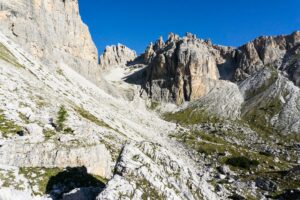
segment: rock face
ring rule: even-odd
[[[97,145],[89,147],[67,146],[59,145],[59,146],[54,143],[43,142],[39,144],[29,144],[17,143],[3,144],[0,150],[0,154],[2,158],[0,162],[2,165],[6,165],[22,167],[42,167],[51,168],[55,167],[62,168],[70,167],[85,166],[89,173],[109,178],[111,175],[111,158],[110,154],[104,145]]]
[[[40,59],[46,64],[52,67],[58,67],[68,65],[87,78],[95,82],[99,76],[98,57],[97,50],[91,38],[88,28],[81,20],[79,15],[78,0],[61,0],[57,1],[49,0],[0,0],[0,26],[3,33],[22,46],[34,56]]]
[[[178,157],[160,145],[150,142],[143,142],[139,143],[131,143],[124,146],[119,161],[116,166],[116,173],[110,181],[105,189],[97,198],[97,200],[108,199],[106,200],[123,199],[136,199],[136,200],[145,198],[156,199],[211,199],[209,200],[217,199],[217,196],[211,192],[207,182],[202,180],[201,178]]]
[[[208,40],[204,41],[189,33],[183,39],[171,32],[165,44],[161,37],[153,46],[152,42],[141,57],[144,63],[148,65],[142,78],[144,80],[143,89],[149,97],[156,101],[174,102],[179,105],[185,101],[191,101],[196,100],[206,95],[215,86],[219,79],[223,79],[238,82],[246,79],[262,69],[266,66],[271,66],[281,70],[299,87],[300,79],[299,75],[300,73],[300,32],[299,31],[286,36],[260,37],[236,49],[229,47],[214,45]]]
[[[296,74],[295,78],[294,72],[298,73],[299,69],[299,65],[293,66],[290,65],[295,65],[295,58],[299,60],[299,56],[300,34],[300,30],[289,35],[285,36],[276,36],[260,37],[238,48],[237,51],[235,61],[236,59],[236,67],[237,69],[233,80],[243,80],[256,72],[261,69],[265,66],[272,66],[277,68],[281,68],[282,70],[286,70],[296,84],[299,78]],[[294,62],[289,61],[293,56]],[[293,67],[295,69],[289,69]]]
[[[271,133],[277,132],[281,134],[293,133],[298,134],[300,125],[300,113],[298,106],[300,103],[300,88],[294,85],[288,78],[283,76],[280,71],[273,68],[268,68],[268,67],[261,70],[252,76],[248,78],[239,85],[241,92],[245,100],[242,111],[242,117],[252,124],[256,126],[264,127]]]
[[[189,34],[182,38],[173,34],[169,34],[168,41],[164,43],[161,38],[154,45],[150,44],[146,51],[142,56],[144,58],[144,62],[149,64],[145,77],[146,83],[143,85],[146,92],[153,100],[160,101],[167,101],[174,102],[179,105],[185,101],[190,101],[206,95],[215,82],[214,81],[219,79],[219,74],[217,66],[217,53],[213,47],[208,44],[208,42],[196,38],[196,36]]]
[[[123,45],[119,44],[116,46],[107,46],[104,52],[100,57],[100,65],[102,69],[108,69],[111,67],[122,65],[124,65],[131,61],[133,61],[137,56],[136,57],[136,52]]]
[[[209,115],[213,115],[223,119],[236,119],[240,118],[241,114],[242,105],[244,101],[242,94],[241,94],[237,85],[228,81],[217,81],[215,85],[205,96],[198,99],[191,103],[190,102],[189,108],[195,111],[208,113]]]

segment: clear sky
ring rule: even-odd
[[[268,35],[287,34],[300,29],[300,0],[104,0],[79,0],[80,11],[83,21],[89,26],[93,39],[97,46],[100,54],[104,50],[105,46],[120,43],[124,44],[130,48],[135,50],[139,53],[143,52],[147,45],[152,41],[154,41],[161,35],[166,39],[168,33],[173,32],[183,36],[187,32],[191,32],[204,39],[210,38],[213,43],[232,46],[238,46],[261,35]]]

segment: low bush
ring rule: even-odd
[[[253,160],[246,158],[248,157],[241,156],[239,157],[232,157],[227,159],[225,163],[232,166],[237,167],[244,169],[248,169],[248,171],[251,167],[255,167],[259,165],[259,162],[257,160]]]

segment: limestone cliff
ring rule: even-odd
[[[33,55],[52,67],[58,67],[68,65],[84,76],[91,80],[96,81],[99,74],[99,69],[97,64],[98,60],[98,55],[97,50],[92,40],[87,26],[82,21],[79,14],[78,1],[74,0],[0,0],[0,26],[3,33],[14,41],[21,45]]]
[[[299,72],[299,66],[295,66],[295,61],[298,54],[299,56],[300,34],[300,30],[289,35],[283,36],[284,35],[276,36],[266,36],[260,37],[238,48],[235,59],[236,61],[236,69],[235,75],[233,79],[238,81],[243,80],[261,69],[265,66],[272,66],[280,69],[287,72],[290,76],[293,81],[297,84],[299,77],[294,77],[294,72],[298,70]],[[294,62],[290,62],[292,57]]]
[[[138,82],[142,83],[143,91],[153,100],[158,101],[173,102],[177,104],[181,104],[186,101],[194,101],[208,94],[211,89],[215,87],[220,79],[229,80],[235,82],[240,82],[253,75],[265,67],[268,66],[274,67],[280,70],[292,81],[299,87],[300,81],[300,32],[298,31],[286,36],[268,36],[260,37],[240,47],[235,48],[217,45],[212,44],[210,40],[203,40],[199,39],[194,35],[187,33],[185,37],[181,38],[177,35],[171,33],[165,43],[161,38],[154,43],[149,45],[144,53],[139,57],[147,67]]]
[[[147,68],[144,89],[151,98],[157,101],[169,101],[177,103],[175,104],[180,104],[186,101],[194,100],[207,94],[210,89],[219,78],[219,74],[217,66],[217,57],[219,56],[214,48],[210,45],[208,41],[197,39],[195,35],[189,34],[182,38],[171,33],[168,38],[165,44],[161,38],[157,41],[155,45],[150,45],[142,56],[145,63],[149,63],[149,67]]]

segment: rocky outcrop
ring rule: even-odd
[[[81,20],[79,15],[78,0],[61,0],[57,1],[49,0],[0,0],[0,23],[1,31],[28,51],[34,56],[40,59],[46,64],[52,67],[63,67],[64,65],[68,65],[87,78],[95,82],[99,76],[98,57],[97,50],[91,38],[88,28]]]
[[[241,94],[237,85],[228,81],[217,81],[213,88],[208,92],[208,94],[189,104],[189,108],[193,110],[193,112],[204,112],[222,119],[230,119],[234,120],[240,118],[242,105],[244,101],[242,94]]]
[[[107,46],[104,52],[100,57],[100,65],[102,69],[108,69],[111,67],[115,67],[121,65],[125,65],[129,62],[134,60],[137,56],[136,57],[136,52],[123,45],[119,44],[116,46]]]
[[[220,60],[220,53],[210,45],[208,41],[197,39],[196,36],[188,33],[185,37],[181,38],[177,35],[170,33],[168,39],[165,44],[161,37],[154,45],[150,44],[146,51],[142,56],[144,59],[144,63],[148,63],[149,67],[146,71],[144,88],[149,97],[156,101],[160,101],[175,102],[176,104],[180,104],[186,101],[194,100],[207,94],[214,83],[214,81],[219,79],[219,74],[217,66],[218,62]]]
[[[143,91],[153,100],[158,101],[174,102],[179,105],[185,101],[194,101],[204,96],[213,88],[219,79],[223,79],[238,82],[242,81],[251,76],[265,67],[270,66],[277,68],[283,71],[289,79],[299,86],[300,82],[300,32],[298,31],[286,36],[278,36],[260,37],[238,48],[227,47],[225,46],[213,45],[210,40],[203,40],[196,38],[194,34],[187,33],[185,37],[181,38],[177,35],[171,33],[165,43],[161,38],[153,44],[151,43],[141,57],[148,66],[144,73]]]
[[[242,118],[246,120],[253,127],[257,127],[270,134],[276,133],[285,134],[293,133],[298,134],[300,130],[300,111],[298,107],[300,103],[300,89],[296,86],[286,77],[284,77],[277,69],[268,67],[261,70],[241,83],[239,86],[245,100],[242,111]]]
[[[60,168],[71,167],[85,166],[89,173],[109,178],[111,175],[111,157],[109,152],[104,145],[96,145],[87,147],[85,146],[63,146],[61,143],[60,145],[50,142],[45,142],[37,144],[27,144],[14,142],[15,143],[2,144],[0,150],[1,159],[0,164],[5,165],[23,167],[40,167],[51,168],[56,167]]]
[[[217,196],[211,191],[207,182],[203,180],[185,163],[178,157],[160,145],[152,142],[147,142],[135,143],[131,142],[124,147],[118,163],[117,163],[114,177],[109,181],[105,189],[97,198],[97,200],[103,200],[101,199],[112,200],[121,198],[124,199],[141,199],[145,198],[156,199],[211,199],[209,200],[217,199]]]
[[[295,48],[297,49],[300,44],[300,30],[289,35],[285,36],[266,36],[260,37],[240,47],[235,51],[237,51],[235,60],[236,60],[236,69],[234,80],[238,81],[243,80],[261,69],[265,66],[272,66],[286,71],[288,67],[286,63],[290,60],[289,57],[296,54]],[[289,69],[288,72],[292,77],[293,81],[297,82],[297,78],[293,76],[293,72]]]

